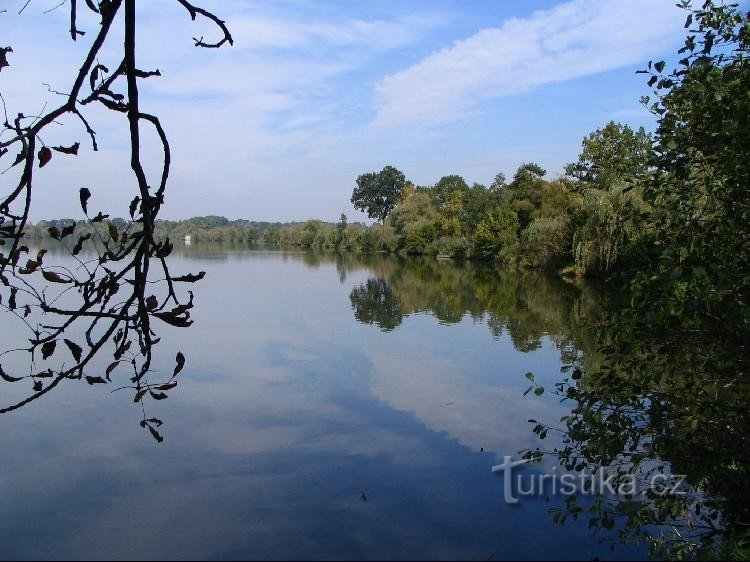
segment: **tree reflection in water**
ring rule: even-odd
[[[428,313],[442,323],[456,323],[467,317],[484,322],[497,339],[506,333],[516,349],[525,353],[540,348],[545,336],[557,346],[564,364],[560,382],[548,390],[570,406],[570,412],[555,425],[529,420],[541,439],[554,432],[561,436],[558,446],[523,453],[533,461],[552,457],[567,471],[594,473],[603,470],[615,487],[635,478],[641,484],[650,482],[655,474],[663,474],[668,485],[672,475],[686,475],[681,494],[660,494],[643,485],[636,495],[598,495],[585,502],[571,495],[562,508],[552,510],[552,518],[561,524],[569,519],[588,518],[589,526],[614,543],[648,542],[653,555],[663,557],[743,556],[750,517],[750,498],[746,489],[750,429],[747,386],[739,380],[747,361],[745,345],[716,335],[684,330],[672,334],[635,332],[615,291],[529,273],[505,272],[465,263],[410,259],[408,264],[397,258],[375,258],[367,265],[376,275],[351,291],[350,298],[355,319],[387,331],[395,329],[411,314]],[[338,257],[339,278],[346,279],[347,261]],[[534,383],[537,395],[545,390]]]

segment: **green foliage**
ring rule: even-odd
[[[490,186],[490,191],[494,192],[498,192],[507,187],[507,183],[505,175],[501,171],[495,175],[495,176]]]
[[[595,326],[603,364],[579,359],[564,368],[572,373],[553,391],[573,407],[562,419],[563,446],[556,451],[564,468],[594,472],[602,467],[614,474],[614,486],[634,474],[641,482],[658,472],[687,475],[682,494],[652,494],[611,502],[599,497],[587,509],[571,501],[559,515],[588,516],[590,527],[611,529],[619,519],[619,540],[649,541],[654,556],[669,558],[747,559],[750,512],[747,481],[750,470],[748,451],[750,386],[746,377],[750,336],[750,171],[750,67],[748,60],[750,13],[742,13],[736,5],[705,1],[695,10],[687,0],[679,4],[689,11],[686,26],[689,30],[677,69],[665,73],[666,62],[649,63],[649,85],[656,89],[656,100],[650,107],[659,120],[648,175],[631,190],[618,183],[584,189],[582,220],[576,223],[576,256],[589,267],[620,270],[627,282],[621,287],[624,303],[605,306]],[[672,533],[653,534],[666,528]]]
[[[470,237],[475,227],[484,217],[489,211],[498,206],[501,202],[499,192],[487,188],[483,185],[475,183],[472,187],[463,193],[463,212],[461,218],[461,225],[464,236]]]
[[[438,255],[454,257],[465,257],[470,251],[469,241],[463,236],[442,236],[434,242],[434,252]]]
[[[410,222],[404,227],[401,245],[402,250],[407,254],[420,255],[434,253],[433,244],[437,236],[437,229],[434,220],[423,218],[414,222]]]
[[[626,125],[610,121],[604,127],[593,132],[582,141],[582,151],[577,162],[569,164],[565,167],[566,176],[575,189],[588,188],[607,190],[617,186],[636,184],[646,179],[653,157],[652,140],[643,127],[635,131]]]
[[[473,236],[476,254],[485,259],[493,259],[506,264],[512,262],[517,252],[519,223],[518,217],[514,209],[506,205],[497,208],[489,213],[477,226]]]
[[[449,200],[455,191],[465,191],[469,189],[468,185],[464,179],[464,178],[458,175],[449,175],[443,177],[433,186],[431,190],[434,202],[438,210],[442,210],[444,206]]]
[[[534,162],[522,164],[517,170],[509,187],[519,198],[531,198],[541,182],[540,181],[546,174],[546,170]]]
[[[420,220],[434,220],[436,216],[436,211],[429,195],[422,191],[414,191],[402,200],[394,211],[390,219],[390,223],[394,228],[398,235],[402,235],[407,226]]]
[[[464,191],[454,190],[444,205],[437,217],[437,224],[439,233],[444,236],[459,237],[462,233],[462,219],[464,212]]]
[[[356,181],[357,185],[352,194],[351,201],[355,209],[366,211],[369,217],[384,222],[395,206],[403,191],[406,181],[404,174],[391,166],[387,166],[377,173],[369,173],[360,175]]]
[[[608,191],[593,189],[585,190],[572,242],[575,264],[585,272],[597,274],[610,271],[644,246],[654,228],[651,223],[652,217],[648,206],[637,191],[618,188]]]
[[[347,223],[347,217],[343,212],[340,216],[340,219],[336,226],[335,244],[338,248],[344,241],[346,235]]]
[[[572,228],[570,220],[565,214],[555,217],[542,217],[534,219],[522,233],[521,240],[521,254],[526,265],[545,270],[561,269],[570,260],[572,241]]]
[[[503,193],[503,200],[512,205],[518,216],[520,228],[526,228],[534,217],[534,211],[542,205],[544,187],[546,183],[543,178],[546,174],[546,170],[534,163],[525,163],[520,166],[516,172],[512,181]]]
[[[437,235],[436,218],[437,214],[430,195],[422,190],[412,190],[403,198],[391,217],[390,222],[395,234],[400,239],[399,248],[407,254],[424,254],[433,253],[432,244]]]
[[[708,2],[689,14],[692,27],[680,54],[684,56],[675,70],[665,74],[663,61],[649,66],[649,85],[655,87],[657,100],[650,107],[658,118],[654,179],[646,184],[645,196],[659,211],[658,245],[661,251],[657,283],[643,277],[638,280],[638,289],[649,292],[653,299],[669,301],[679,298],[684,305],[664,307],[679,314],[691,313],[697,323],[720,317],[724,326],[738,325],[750,330],[750,168],[750,63],[748,59],[750,19],[734,5]]]

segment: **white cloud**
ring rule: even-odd
[[[649,60],[673,44],[682,31],[683,14],[668,0],[573,0],[548,10],[538,11],[524,19],[509,19],[499,27],[485,29],[468,38],[432,54],[414,66],[385,78],[376,88],[376,116],[373,124],[378,127],[409,125],[431,125],[459,120],[477,109],[480,104],[494,98],[518,93],[546,84],[589,75]]]
[[[141,107],[160,117],[170,140],[173,158],[170,204],[164,216],[180,217],[209,212],[271,219],[283,209],[293,217],[309,212],[301,199],[296,208],[289,204],[289,192],[309,183],[296,179],[310,176],[301,170],[322,151],[327,158],[338,153],[332,147],[341,129],[353,126],[348,118],[363,103],[346,81],[351,73],[365,72],[383,56],[423,39],[443,21],[426,13],[371,20],[365,13],[331,15],[323,11],[307,18],[295,11],[241,1],[225,2],[216,10],[230,27],[236,44],[219,49],[195,49],[191,36],[216,37],[216,30],[200,18],[195,23],[177,2],[158,7],[152,3],[139,4],[138,59],[140,68],[161,70],[163,76],[141,82]],[[0,87],[12,116],[17,110],[30,114],[59,102],[41,82],[49,82],[55,89],[66,91],[97,29],[97,19],[82,17],[81,26],[88,33],[73,44],[68,33],[65,9],[42,14],[54,0],[39,0],[22,17],[9,10],[1,19],[8,28],[2,43],[14,46],[10,67],[0,75]],[[33,219],[79,215],[76,192],[82,184],[90,187],[103,211],[122,215],[134,193],[132,176],[111,171],[128,169],[122,116],[88,107],[85,111],[97,133],[101,152],[93,154],[81,125],[75,119],[53,131],[63,135],[59,141],[49,131],[44,141],[67,144],[79,139],[85,147],[78,158],[55,158],[55,166],[38,174]],[[118,24],[98,60],[113,69],[121,56],[122,30]],[[158,178],[159,142],[147,127],[143,144],[144,162]],[[328,206],[339,212],[339,201],[349,201],[338,193]]]
[[[418,18],[405,18],[399,21],[367,20],[354,19],[337,22],[304,22],[247,16],[232,19],[232,30],[237,46],[243,48],[256,48],[263,47],[283,49],[294,49],[307,47],[324,48],[353,46],[369,48],[378,52],[408,45],[420,40],[428,29],[439,21],[434,17]]]

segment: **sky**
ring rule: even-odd
[[[640,73],[649,61],[671,56],[682,44],[685,15],[672,0],[471,0],[328,1],[298,0],[207,0],[200,4],[226,20],[236,42],[219,49],[196,49],[192,37],[214,37],[212,27],[192,20],[175,0],[139,2],[137,56],[141,69],[159,69],[162,76],[141,82],[141,108],[160,117],[171,142],[173,165],[161,218],[178,219],[211,214],[255,220],[286,221],[313,218],[335,221],[343,211],[353,221],[367,219],[349,203],[357,175],[395,165],[416,185],[429,185],[452,173],[487,186],[499,171],[510,177],[522,162],[537,161],[554,177],[578,155],[583,137],[610,120],[653,129],[654,121],[638,100],[650,93]],[[9,114],[35,115],[60,103],[60,97],[48,90],[68,91],[97,29],[97,20],[83,13],[79,27],[89,32],[75,43],[70,38],[66,5],[49,12],[60,0],[34,0],[18,15],[26,0],[2,0],[0,17],[0,43],[14,47],[0,76],[0,86]],[[91,208],[124,217],[137,188],[129,170],[127,126],[122,116],[89,106],[85,112],[97,134],[100,150],[93,152],[79,121],[67,118],[43,136],[45,144],[82,144],[78,158],[58,154],[36,175],[32,219],[65,217],[82,218],[77,193],[82,186],[92,190]],[[121,58],[122,23],[119,19],[99,60],[112,69]],[[150,130],[144,131],[143,156],[155,185],[158,177],[158,141]],[[14,183],[13,169],[0,176],[3,191]]]

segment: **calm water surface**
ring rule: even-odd
[[[0,420],[0,555],[4,558],[217,558],[508,559],[645,557],[642,550],[622,549],[612,553],[581,522],[555,526],[548,511],[559,498],[527,498],[514,507],[503,502],[503,479],[490,470],[504,456],[540,445],[527,419],[556,421],[568,410],[552,397],[521,396],[528,385],[523,374],[532,370],[544,384],[554,384],[566,359],[585,350],[589,340],[576,321],[577,312],[596,298],[580,287],[535,275],[501,274],[447,261],[339,258],[292,253],[186,248],[174,256],[174,273],[205,270],[208,276],[196,288],[195,325],[188,330],[162,329],[163,343],[156,347],[156,369],[171,374],[175,352],[182,349],[189,361],[169,400],[148,403],[147,415],[162,418],[164,443],[157,443],[139,425],[142,413],[128,392],[111,392],[112,386],[71,382],[46,397]]]

